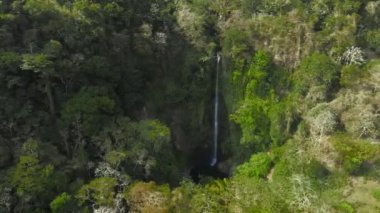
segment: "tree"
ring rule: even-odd
[[[313,53],[312,55],[304,59],[301,63],[298,69],[294,72],[293,76],[294,88],[298,93],[302,95],[306,95],[310,88],[314,86],[318,86],[325,85],[328,93],[331,89],[336,83],[338,79],[339,75],[339,70],[337,64],[333,61],[326,55],[319,53]]]
[[[371,30],[367,32],[365,37],[368,44],[370,48],[374,51],[378,53],[380,53],[380,29],[376,29],[378,30]]]
[[[358,65],[352,64],[354,65],[348,65],[343,67],[341,71],[340,84],[340,85],[345,87],[349,87],[355,84],[359,79],[365,75],[365,71],[361,69],[360,68]]]
[[[53,62],[51,60],[50,61],[46,55],[41,53],[42,54],[29,54],[23,55],[23,62],[21,66],[22,71],[23,70],[30,70],[39,75],[42,79],[43,83],[45,86],[45,92],[47,96],[48,100],[48,104],[50,112],[53,117],[55,116],[55,105],[53,93],[51,83],[51,78],[54,74]]]
[[[193,10],[187,3],[183,2],[181,2],[178,9],[177,16],[177,20],[179,25],[183,31],[186,36],[193,45],[198,48],[205,48],[207,44],[207,37],[205,36],[205,32],[206,18],[203,14],[199,14],[193,11]]]
[[[270,156],[266,153],[259,153],[252,155],[249,161],[244,163],[244,164],[239,165],[236,170],[236,175],[240,175],[253,178],[266,178],[271,168],[272,161],[271,156]]]
[[[270,139],[269,133],[270,121],[268,115],[269,106],[271,102],[270,91],[268,85],[268,80],[267,78],[269,74],[271,62],[269,57],[264,51],[257,51],[253,57],[248,69],[241,77],[244,90],[244,98],[239,107],[231,116],[231,119],[238,124],[239,124],[242,130],[241,144],[254,145],[261,150],[268,146]]]
[[[126,158],[125,164],[132,170],[135,177],[139,177],[152,178],[159,181],[164,179],[169,180],[178,180],[180,173],[175,162],[178,160],[174,154],[173,148],[170,142],[171,138],[170,130],[165,124],[158,120],[143,120],[139,122],[130,121],[130,119],[121,117],[116,120],[115,124],[110,126],[103,131],[100,137],[96,139],[99,143],[99,147],[107,153],[105,157],[106,161],[112,160],[109,162],[116,160],[116,161],[112,163],[117,163]]]
[[[268,102],[259,98],[252,98],[250,99],[246,99],[237,110],[234,114],[231,115],[231,120],[232,120],[241,126],[242,132],[241,144],[250,145],[254,144],[258,148],[261,150],[268,146],[270,142],[269,131],[270,126],[270,122],[267,116],[267,110]]]
[[[364,162],[373,160],[380,152],[380,148],[376,145],[372,144],[368,141],[364,140],[358,140],[351,137],[350,135],[342,133],[338,133],[331,137],[330,141],[339,154],[338,162],[342,168],[351,174],[358,171]]]
[[[249,97],[256,96],[263,97],[267,95],[268,93],[268,84],[267,82],[270,69],[271,61],[269,57],[266,53],[262,51],[257,51],[259,52],[256,52],[252,60],[245,76],[246,80],[246,92],[245,94],[246,98],[251,98]]]
[[[114,200],[116,193],[115,188],[117,185],[117,180],[112,178],[106,177],[101,177],[93,180],[89,183],[81,187],[79,191],[77,192],[76,197],[79,201],[81,205],[88,204],[95,204],[101,206],[112,207],[114,204]]]
[[[340,58],[337,59],[343,64],[350,65],[361,65],[365,63],[364,54],[360,47],[353,47],[347,48],[347,49]]]
[[[62,111],[62,118],[64,122],[68,125],[72,125],[78,131],[83,131],[84,136],[90,136],[100,130],[109,119],[113,115],[116,113],[116,103],[108,94],[107,89],[100,87],[83,87],[80,91],[64,104]]]
[[[295,119],[295,110],[291,103],[288,101],[284,101],[276,104],[272,104],[268,112],[268,116],[270,120],[270,131],[269,133],[272,140],[275,145],[281,145],[288,138],[291,131],[291,126]]]
[[[54,198],[54,199],[50,204],[50,208],[53,213],[61,213],[72,212],[76,210],[77,208],[74,198],[70,195],[65,192]]]
[[[118,151],[111,151],[107,153],[106,154],[105,159],[113,168],[117,169],[122,162],[127,158],[127,156],[126,152]]]
[[[104,57],[98,56],[94,56],[84,61],[82,68],[83,74],[84,74],[89,77],[83,79],[88,79],[90,84],[91,85],[95,85],[104,86],[109,83],[110,87],[116,87],[113,85],[116,85],[120,78],[120,74],[117,69],[117,68],[111,66],[107,59]]]
[[[313,139],[320,141],[322,137],[328,134],[333,132],[336,128],[338,123],[337,122],[337,117],[335,114],[329,107],[326,103],[321,103],[316,106],[309,111],[306,115],[305,120],[309,123],[310,127],[310,131],[312,135]]]
[[[51,179],[55,168],[51,165],[44,166],[40,164],[40,162],[35,156],[25,156],[21,156],[18,163],[13,171],[11,175],[11,182],[14,187],[16,187],[16,191],[18,196],[25,200],[43,198],[44,194],[50,190],[52,181]]]
[[[129,210],[132,212],[164,212],[168,211],[169,201],[170,189],[168,185],[157,185],[153,182],[147,182],[149,183],[141,182],[137,182],[124,194],[131,209]]]

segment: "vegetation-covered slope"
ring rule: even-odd
[[[102,0],[2,0],[0,6],[0,212],[380,212],[380,1],[356,0],[164,0]],[[216,59],[218,53],[222,55],[220,76],[221,96],[219,161],[213,172],[230,176],[223,179],[206,172],[193,176],[209,163],[212,141],[212,120]]]

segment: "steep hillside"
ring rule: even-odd
[[[100,213],[145,212],[351,212],[380,212],[380,1],[360,0],[123,0],[2,0],[0,4],[0,212],[96,212]]]

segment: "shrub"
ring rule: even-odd
[[[338,78],[338,67],[336,63],[330,59],[327,55],[319,53],[313,53],[312,55],[302,61],[299,68],[295,72],[293,76],[294,86],[295,91],[301,94],[306,94],[310,87],[317,86],[326,85],[327,88],[330,88]]]
[[[380,201],[380,188],[373,190],[372,195],[374,198]]]
[[[122,162],[127,158],[127,156],[126,152],[120,151],[110,151],[105,155],[105,159],[113,168],[117,169]]]
[[[4,72],[8,71],[13,72],[17,71],[20,66],[20,65],[22,62],[22,58],[21,56],[14,52],[1,52],[0,55],[0,72]]]
[[[65,123],[69,125],[71,124],[80,125],[83,130],[87,135],[91,135],[100,130],[109,119],[109,116],[115,113],[116,109],[116,102],[112,98],[108,96],[106,89],[101,87],[83,87],[80,91],[64,104],[62,112],[62,117]]]
[[[342,121],[347,131],[352,134],[356,137],[369,138],[374,139],[380,136],[378,129],[380,125],[380,115],[376,112],[376,108],[372,104],[362,105],[358,105],[346,111],[342,115]]]
[[[364,71],[360,69],[358,65],[346,65],[348,66],[344,66],[341,71],[340,84],[342,86],[347,87],[351,85],[357,81],[360,78],[364,76],[365,72],[362,72]]]
[[[18,163],[14,169],[11,173],[11,181],[12,185],[16,188],[16,192],[19,197],[26,198],[30,198],[37,197],[41,199],[40,195],[43,196],[51,189],[54,179],[53,180],[54,167],[51,165],[43,166],[37,158],[33,156],[21,156]]]
[[[380,31],[379,29],[377,30],[372,30],[367,32],[366,35],[366,40],[369,47],[370,48],[375,51],[375,52],[380,53]]]
[[[354,213],[355,211],[354,207],[350,204],[346,202],[342,202],[341,204],[337,206],[337,210],[338,209],[342,212],[350,213]]]
[[[266,153],[260,153],[252,155],[249,161],[239,166],[238,166],[236,171],[237,175],[241,175],[249,177],[258,177],[265,178],[269,172],[272,164],[272,158]]]
[[[357,140],[348,135],[339,133],[330,138],[330,141],[333,145],[336,150],[340,155],[340,163],[343,169],[348,172],[352,173],[358,170],[362,164],[366,161],[371,160],[380,152],[380,148],[375,145],[371,144],[367,141],[363,140]]]
[[[319,139],[324,136],[334,131],[337,125],[337,118],[334,112],[330,109],[326,103],[322,103],[320,104],[319,104],[308,112],[305,118],[305,119],[308,123],[310,126],[310,131],[314,139]]]
[[[168,185],[163,185],[159,186],[152,182],[147,183],[143,182],[136,182],[125,195],[131,209],[129,210],[132,212],[166,212],[169,207],[168,197],[170,194],[170,190]]]
[[[88,184],[83,186],[82,187],[78,192],[76,197],[82,205],[86,203],[96,204],[102,206],[107,206],[112,207],[114,202],[113,197],[114,199],[115,193],[115,188],[117,185],[117,180],[112,178],[106,177],[100,177],[102,178],[97,178],[93,180]]]
[[[339,60],[342,64],[351,65],[361,65],[365,63],[364,54],[364,52],[358,47],[353,47],[353,46],[351,47],[346,49],[346,50],[341,57],[338,58],[338,62]]]
[[[293,112],[293,107],[286,103],[281,102],[281,103],[274,105],[271,106],[268,112],[268,116],[270,120],[270,135],[272,140],[275,145],[281,145],[285,141],[288,136],[289,127],[289,123],[291,122],[294,113]]]
[[[50,203],[50,207],[53,213],[60,213],[73,212],[75,209],[75,202],[72,197],[72,196],[66,193],[66,192],[59,195]]]

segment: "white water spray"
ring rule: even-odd
[[[218,52],[217,57],[216,76],[215,90],[214,109],[214,128],[213,143],[214,141],[213,149],[213,153],[211,162],[211,166],[213,166],[217,163],[217,159],[218,141],[218,133],[219,129],[218,127],[218,123],[219,115],[218,117],[219,99],[219,72],[221,56]]]

